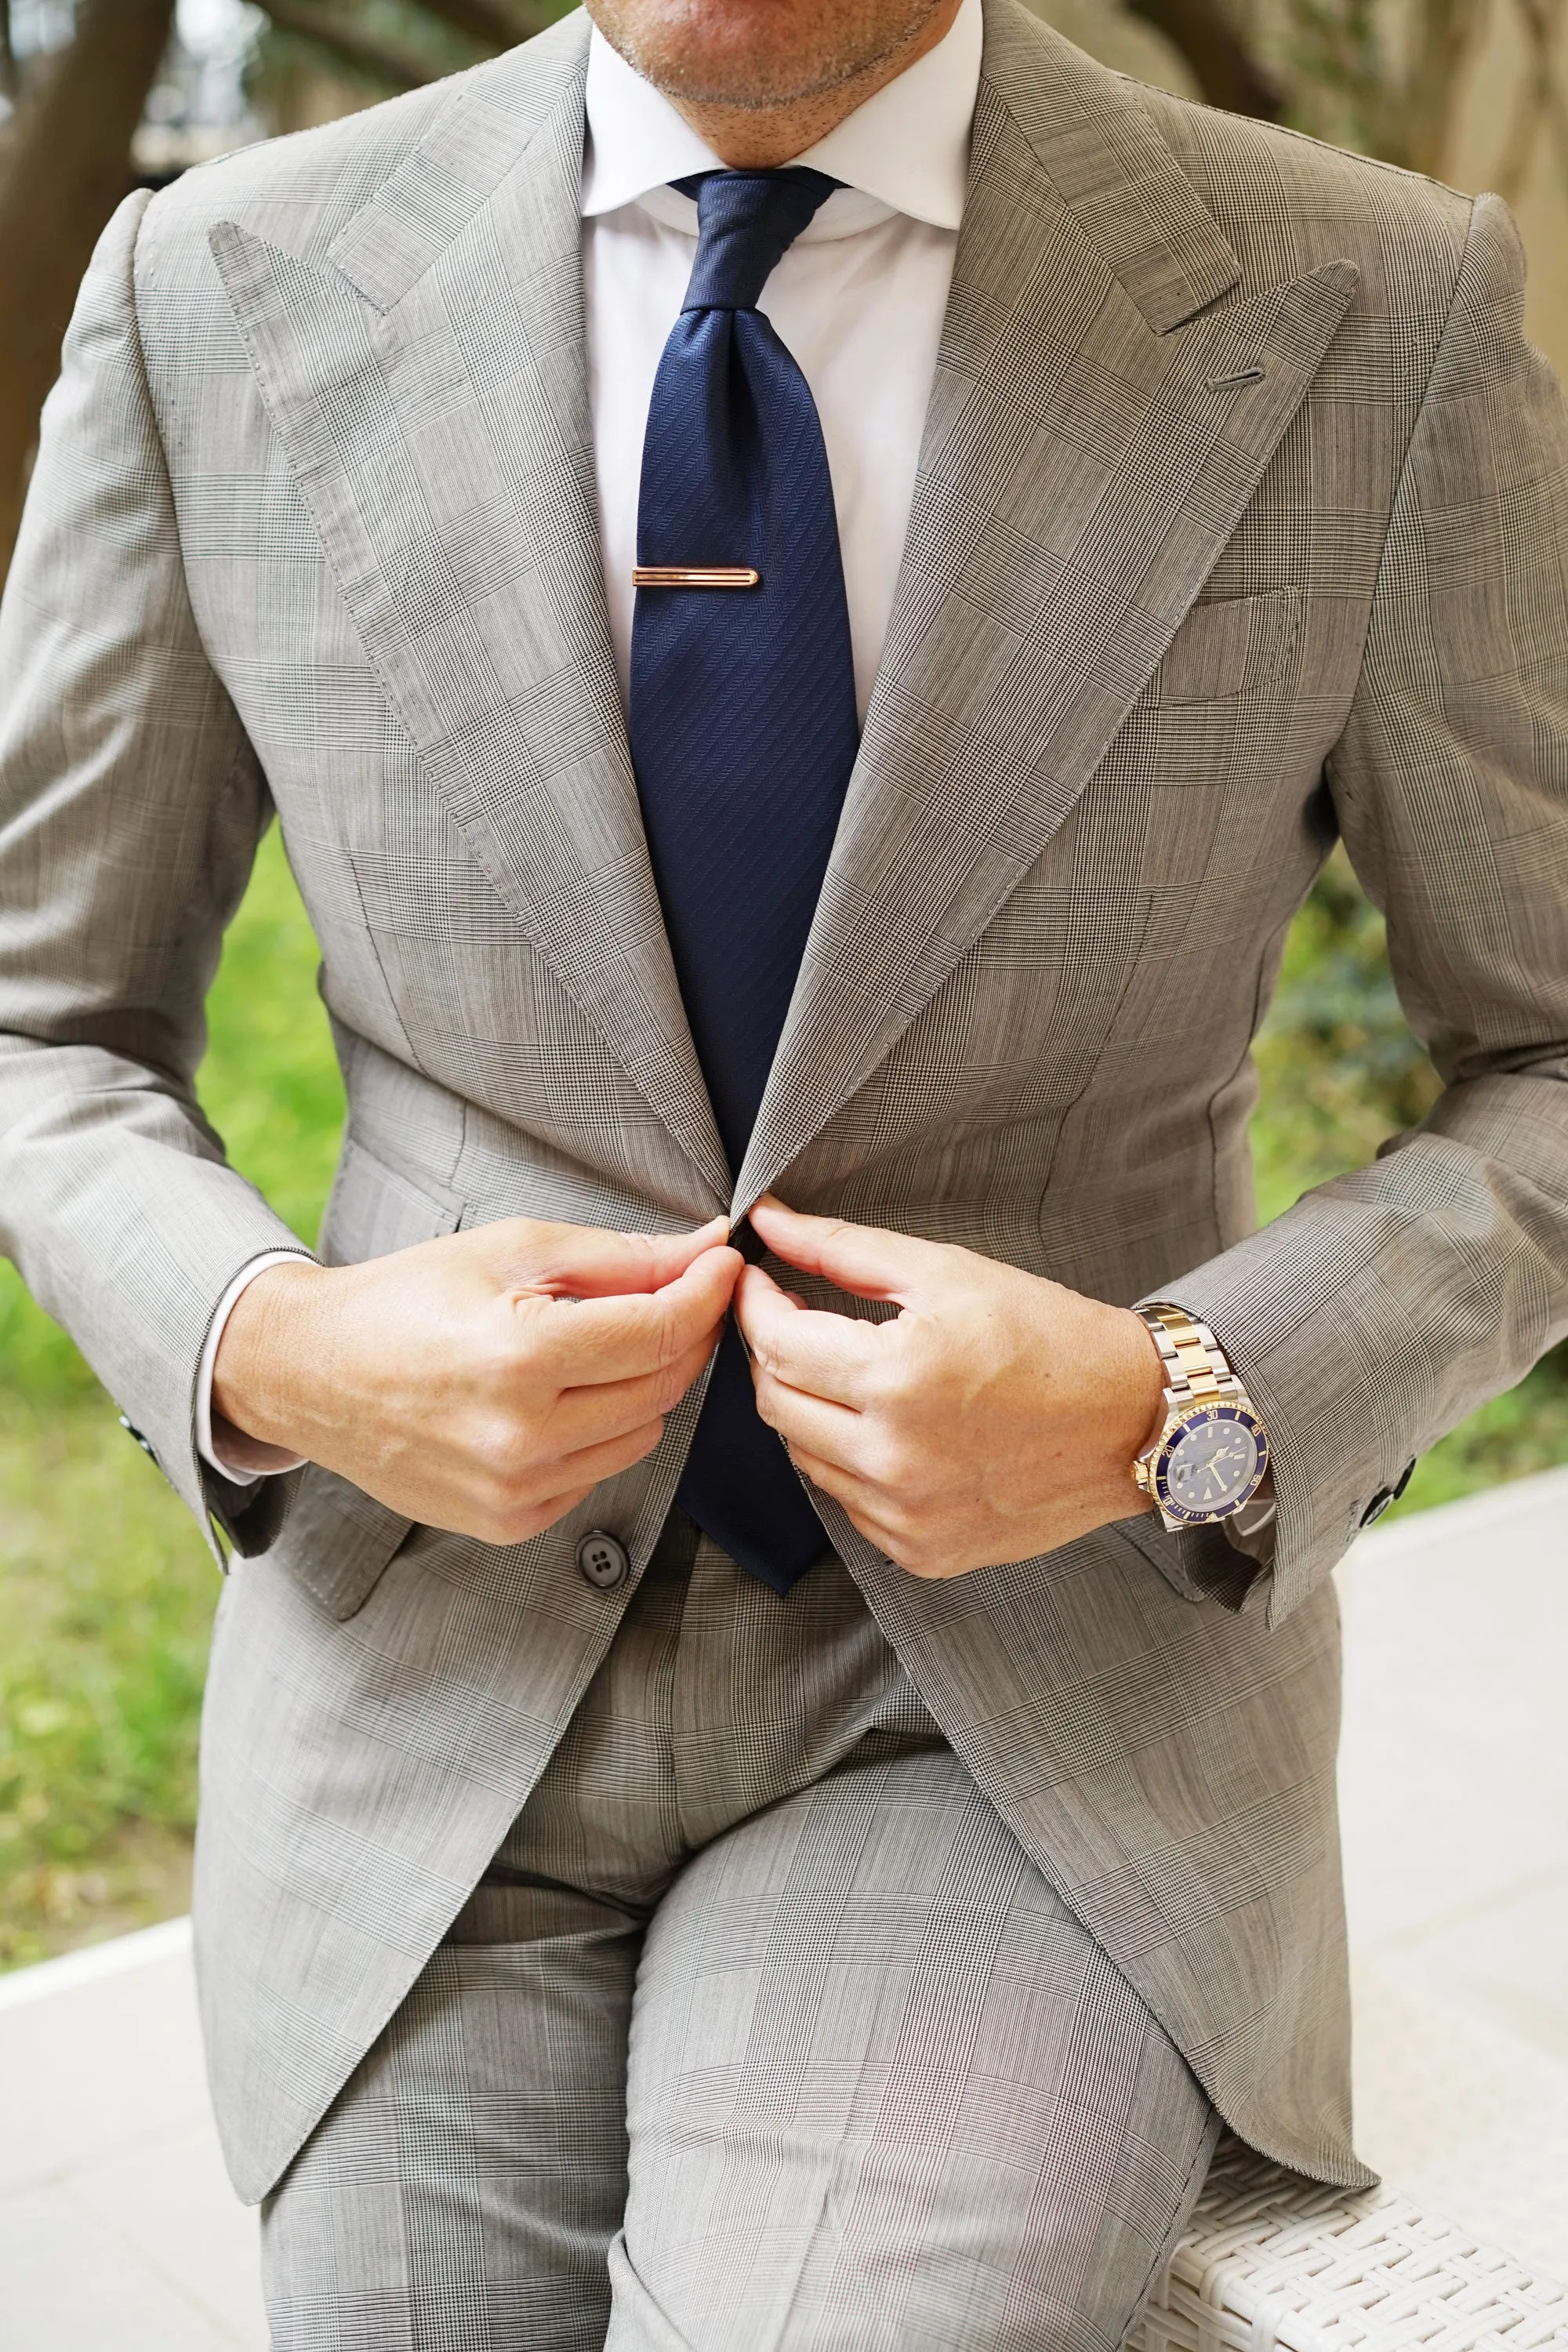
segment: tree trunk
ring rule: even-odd
[[[1173,43],[1191,67],[1205,101],[1212,106],[1268,121],[1279,121],[1284,110],[1281,93],[1258,62],[1224,8],[1211,0],[1126,0],[1131,13],[1143,18]]]
[[[27,77],[16,114],[0,132],[0,576],[8,562],[20,514],[26,466],[36,439],[39,407],[58,371],[59,349],[79,282],[98,236],[131,184],[130,144],[170,34],[175,0],[79,0],[75,38],[68,48],[40,61]]]
[[[331,5],[319,5],[319,0],[258,0],[273,25],[280,31],[301,37],[326,48],[334,58],[374,77],[396,92],[420,87],[436,78],[435,70],[416,46],[364,27]]]

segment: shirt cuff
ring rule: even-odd
[[[216,1355],[228,1319],[241,1294],[256,1277],[272,1266],[286,1263],[315,1263],[307,1252],[278,1250],[256,1256],[239,1271],[221,1297],[210,1327],[200,1364],[196,1392],[196,1434],[198,1454],[208,1465],[233,1485],[249,1486],[264,1476],[279,1475],[300,1467],[304,1458],[247,1435],[213,1412],[212,1389]]]
[[[1245,1506],[1222,1522],[1226,1535],[1235,1548],[1262,1566],[1270,1566],[1273,1560],[1277,1501],[1271,1471],[1267,1473],[1255,1494]]]

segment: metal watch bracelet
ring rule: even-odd
[[[1176,1410],[1218,1399],[1229,1401],[1245,1395],[1210,1328],[1170,1302],[1158,1301],[1136,1308],[1152,1337],[1166,1373],[1166,1384]]]

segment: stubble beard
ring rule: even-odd
[[[851,0],[848,5],[763,5],[752,0],[734,7],[726,0],[668,0],[650,8],[634,0],[596,0],[592,13],[605,37],[637,73],[677,103],[749,113],[808,104],[872,76],[916,39],[941,5],[939,0]],[[712,26],[726,19],[738,27],[729,41],[712,38]],[[739,19],[762,37],[747,42],[739,37]]]

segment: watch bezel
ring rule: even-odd
[[[1228,1402],[1188,1407],[1166,1424],[1150,1468],[1150,1487],[1162,1510],[1170,1517],[1190,1525],[1208,1524],[1235,1514],[1252,1500],[1268,1468],[1268,1439],[1265,1424],[1250,1408]],[[1167,1474],[1173,1454],[1184,1437],[1198,1427],[1219,1421],[1237,1422],[1251,1433],[1258,1452],[1254,1474],[1245,1490],[1231,1501],[1204,1509],[1192,1509],[1173,1497]]]

